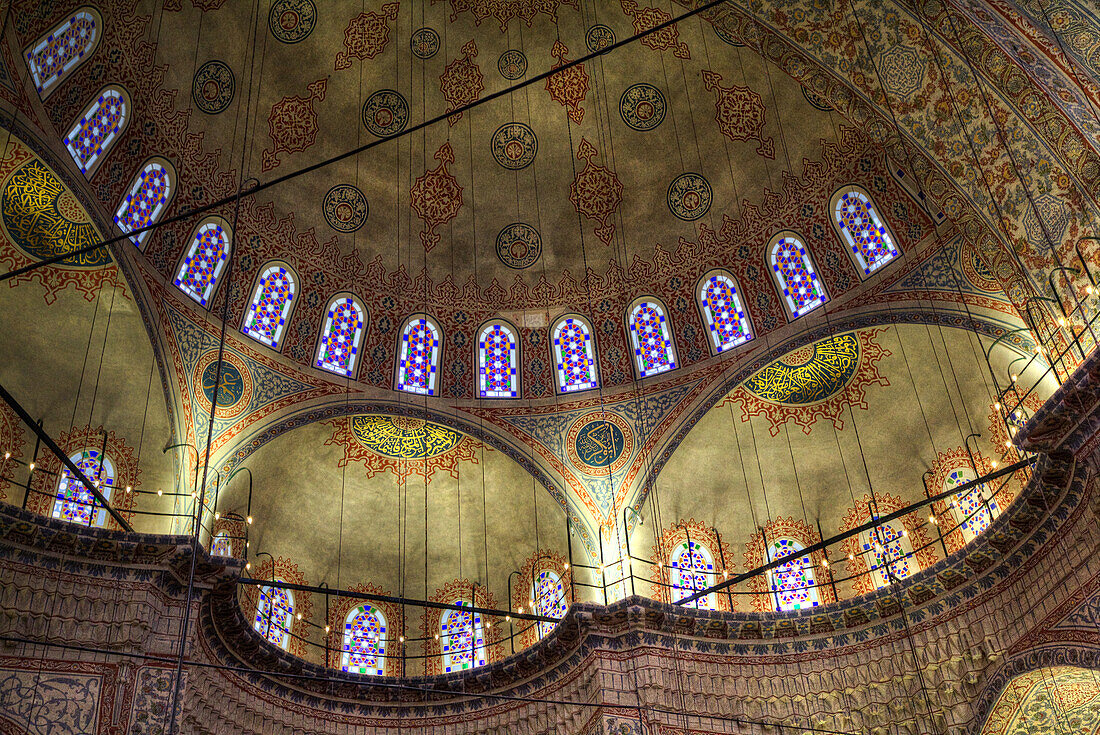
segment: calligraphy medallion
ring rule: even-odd
[[[362,108],[362,120],[365,127],[373,134],[379,137],[386,137],[401,132],[408,123],[409,115],[409,110],[407,102],[401,94],[393,90],[383,89],[374,93],[367,99]]]
[[[435,30],[429,27],[422,27],[413,33],[410,40],[410,45],[413,55],[420,59],[425,60],[434,57],[439,50],[440,46],[440,36]]]
[[[369,415],[351,417],[352,433],[356,441],[364,447],[383,456],[399,459],[423,459],[438,456],[452,449],[462,441],[462,434],[440,425],[416,418]]]
[[[211,60],[202,65],[196,73],[193,80],[192,95],[195,105],[203,112],[209,114],[217,114],[223,112],[231,103],[234,95],[235,81],[232,71],[224,62],[217,60]]]
[[[586,46],[590,53],[596,53],[610,46],[615,43],[616,39],[615,33],[610,27],[600,24],[591,26],[586,33],[585,38]]]
[[[498,59],[498,71],[505,78],[509,80],[515,80],[521,78],[526,74],[528,63],[526,57],[521,51],[512,49],[504,52]]]
[[[513,170],[523,169],[532,163],[537,153],[538,145],[537,137],[531,128],[524,123],[512,122],[500,126],[493,135],[491,141],[491,149],[494,159],[505,168]]]
[[[193,372],[196,402],[204,413],[209,413],[216,389],[217,401],[217,418],[224,419],[237,417],[247,409],[253,393],[253,384],[250,372],[241,360],[235,355],[227,351],[222,356],[220,380],[218,374],[218,350],[211,350],[200,358]]]
[[[620,99],[620,114],[626,125],[635,130],[646,132],[652,130],[661,124],[666,114],[666,101],[660,90],[651,84],[640,83],[631,86],[624,91]]]
[[[541,239],[537,230],[529,224],[523,223],[513,223],[503,228],[498,235],[496,241],[496,250],[498,258],[507,266],[514,269],[524,269],[534,264],[538,259],[541,253]]]
[[[631,457],[634,444],[634,436],[629,424],[624,418],[613,413],[602,411],[595,411],[579,418],[569,428],[566,439],[566,451],[571,464],[583,473],[591,475],[608,475],[621,469]]]
[[[711,205],[713,196],[711,187],[704,177],[695,173],[685,173],[673,180],[668,188],[668,205],[673,214],[680,219],[690,221],[698,219],[707,213]]]
[[[287,44],[299,43],[311,34],[316,24],[317,16],[317,10],[312,0],[277,0],[272,6],[269,16],[269,27],[273,36],[278,40]]]
[[[357,188],[349,184],[340,184],[330,188],[323,201],[323,212],[326,220],[332,228],[340,232],[349,233],[360,229],[366,221],[368,214],[368,203],[364,194]]]

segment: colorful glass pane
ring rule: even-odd
[[[384,669],[386,623],[381,611],[367,604],[352,611],[346,620],[343,643],[342,666],[343,671],[361,674],[383,675]]]
[[[978,484],[957,493],[952,501],[952,506],[956,514],[958,526],[963,533],[964,538],[967,543],[988,528],[998,510],[994,498],[986,498],[984,484]],[[976,475],[968,468],[960,468],[951,471],[945,481],[945,489],[952,490],[976,479]]]
[[[293,600],[289,591],[279,588],[260,586],[259,591],[259,599],[254,620],[254,629],[266,638],[271,643],[285,649],[289,641],[292,614],[294,609]]]
[[[279,266],[271,266],[265,270],[257,285],[255,293],[245,318],[243,332],[249,336],[272,348],[277,349],[295,294],[295,283],[292,275],[286,268]]]
[[[344,376],[350,376],[354,370],[364,326],[364,311],[352,296],[336,298],[329,305],[315,363],[317,367],[337,373]]]
[[[898,529],[893,523],[884,523],[862,535],[862,551],[872,560],[871,569],[876,587],[884,586],[894,579],[903,580],[913,572],[909,563],[912,557],[911,548],[903,531]]]
[[[93,14],[85,10],[79,10],[56,27],[36,44],[25,52],[25,57],[36,88],[40,95],[59,81],[82,61],[95,44],[98,33],[97,23]]]
[[[815,583],[812,560],[808,557],[804,556],[783,563],[770,571],[770,584],[777,610],[784,611],[797,610],[820,605]],[[803,546],[792,539],[782,538],[773,542],[769,549],[769,560],[774,561],[803,550]]]
[[[108,88],[103,91],[76,123],[63,141],[82,173],[87,173],[93,166],[108,150],[126,122],[127,112],[125,98],[118,88]]]
[[[465,610],[449,610],[444,614],[441,626],[441,636],[444,670],[448,673],[485,665],[486,655],[481,614]],[[454,604],[461,606],[469,606],[470,602],[458,600]]]
[[[560,321],[556,326],[553,337],[553,355],[556,362],[559,388],[563,392],[571,392],[591,389],[598,386],[593,342],[587,324],[575,318],[567,318]]]
[[[480,397],[512,398],[518,395],[516,341],[511,329],[501,324],[491,324],[482,331],[479,339],[478,350],[480,373]]]
[[[799,317],[827,302],[827,297],[804,246],[800,241],[792,237],[784,237],[776,240],[771,253],[771,262],[775,277],[792,317]]]
[[[835,216],[836,222],[864,274],[868,275],[898,256],[899,252],[887,228],[875,210],[873,205],[867,196],[861,192],[853,190],[842,194],[836,201]]]
[[[684,541],[673,553],[670,559],[670,582],[673,590],[672,601],[677,602],[712,585],[715,572],[714,565],[708,550],[694,542]],[[684,605],[700,609],[715,609],[715,596],[713,593]]]
[[[676,365],[670,330],[663,308],[659,304],[648,302],[641,302],[632,309],[630,321],[630,330],[639,377],[645,377],[674,369]]]
[[[228,258],[230,245],[228,234],[219,223],[213,221],[202,224],[196,231],[189,252],[182,262],[174,284],[182,291],[203,306],[207,306],[221,272]]]
[[[105,520],[106,512],[81,480],[77,479],[67,467],[63,466],[51,517],[87,526],[93,525],[102,526]],[[70,460],[74,463],[84,476],[91,481],[108,501],[116,480],[115,470],[109,458],[101,463],[101,453],[99,449],[89,448],[70,456]]]
[[[720,274],[715,274],[706,279],[700,292],[700,300],[715,352],[720,353],[744,343],[753,338],[748,320],[744,312],[736,286],[730,277]]]
[[[228,557],[232,556],[231,542],[228,533],[224,530],[218,532],[213,539],[210,552],[212,556],[221,556]]]
[[[440,333],[434,323],[427,319],[412,319],[406,326],[403,333],[399,359],[397,389],[403,391],[430,396],[435,395],[435,386],[440,346]]]
[[[170,198],[172,185],[171,176],[167,168],[159,163],[154,162],[146,165],[121,203],[113,220],[123,232],[130,233],[155,223],[162,213]],[[139,247],[148,234],[148,230],[131,235],[132,241]]]
[[[567,608],[565,593],[561,578],[554,570],[544,569],[537,574],[532,589],[531,608],[536,614],[560,619],[565,615]],[[538,637],[542,638],[554,629],[555,623],[540,621],[537,626]]]

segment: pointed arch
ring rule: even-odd
[[[714,556],[704,545],[693,540],[686,540],[674,548],[667,562],[669,566],[672,602],[678,602],[716,583]],[[702,609],[717,609],[717,594],[712,593],[684,605],[687,607]]]
[[[427,315],[415,315],[407,320],[403,326],[397,352],[396,389],[401,391],[430,396],[435,396],[439,361],[443,344],[443,334],[433,319]]]
[[[999,508],[995,498],[987,491],[985,483],[957,491],[948,505],[953,524],[961,534],[963,544],[971,543],[980,533],[986,530],[999,513]],[[943,491],[954,490],[978,478],[973,468],[967,465],[961,465],[947,471],[942,488]]]
[[[458,610],[450,609],[443,614],[440,629],[440,637],[444,672],[449,673],[484,666],[487,661],[487,651],[482,618],[480,613],[470,610]],[[466,607],[473,605],[469,600],[457,599],[452,602],[456,605]]]
[[[768,247],[770,269],[790,319],[796,319],[823,305],[828,299],[824,286],[817,274],[811,255],[799,236],[791,232],[781,232],[772,238]]]
[[[888,584],[891,576],[899,580],[904,579],[935,564],[938,558],[937,550],[925,519],[918,512],[914,511],[888,522],[880,524],[881,532],[877,533],[872,529],[844,539],[840,547],[846,569],[844,577],[850,580],[852,591],[857,595],[869,593]],[[848,508],[842,523],[837,530],[842,533],[848,532],[873,520],[890,515],[907,507],[909,502],[887,492],[877,491],[864,495]]]
[[[627,327],[633,348],[637,373],[642,378],[672,370],[677,367],[675,346],[671,326],[667,316],[667,309],[661,301],[652,297],[643,297],[632,302],[627,312]]]
[[[286,263],[272,262],[264,267],[256,281],[252,300],[246,312],[242,328],[244,334],[274,349],[278,349],[283,331],[288,322],[294,303],[296,292],[296,280],[293,272]]]
[[[706,273],[700,281],[696,293],[697,303],[710,336],[709,342],[712,354],[717,355],[747,342],[753,339],[752,325],[744,310],[736,279],[727,270],[717,269]]]
[[[821,599],[817,588],[813,561],[810,557],[804,556],[789,561],[771,570],[768,574],[770,591],[776,611],[787,611],[804,609],[821,605]],[[783,536],[768,543],[768,561],[772,562],[804,550],[805,546],[797,540]]]
[[[342,646],[341,669],[346,672],[362,674],[383,675],[385,671],[387,624],[386,618],[382,610],[369,604],[365,604],[350,611],[345,619]]]
[[[319,335],[314,366],[347,377],[354,377],[363,337],[367,324],[367,312],[361,301],[354,294],[342,293],[333,297],[327,306],[325,320]]]
[[[725,565],[729,557],[729,545],[721,540],[716,530],[692,518],[679,520],[661,532],[653,548],[653,558],[657,561],[653,592],[655,598],[664,602],[677,603],[727,577],[728,569]],[[713,593],[683,605],[690,608],[730,611],[733,605],[732,595],[721,595]]]
[[[220,217],[209,217],[201,222],[192,234],[190,246],[181,259],[174,284],[184,293],[204,307],[209,305],[218,284],[218,280],[231,254],[232,231],[228,223]]]
[[[517,368],[519,363],[518,330],[509,323],[502,320],[495,320],[484,324],[480,330],[476,347],[479,370],[479,396],[483,398],[516,398],[519,394],[519,373]]]
[[[560,393],[578,392],[599,387],[599,383],[595,344],[591,323],[583,317],[573,314],[569,314],[561,316],[552,324],[550,345],[552,362],[556,366],[557,386]]]
[[[114,219],[117,226],[125,233],[133,233],[157,222],[166,210],[175,194],[176,180],[175,170],[171,163],[163,158],[155,157],[148,160],[134,179],[118,207]],[[149,231],[131,234],[131,240],[140,248],[148,238]]]
[[[128,126],[130,118],[131,105],[130,98],[125,89],[117,85],[109,85],[104,87],[76,122],[64,139],[64,143],[82,173],[90,178]]]
[[[844,244],[863,280],[899,256],[900,252],[896,240],[885,221],[880,217],[869,192],[857,186],[849,186],[835,192],[830,203],[833,225]]]
[[[292,591],[279,587],[259,586],[259,596],[253,626],[256,631],[273,644],[288,651],[291,634],[294,599]],[[275,578],[281,582],[285,580]]]
[[[62,466],[51,517],[80,525],[103,527],[107,513],[79,478],[73,475],[67,466]],[[96,487],[109,503],[117,478],[115,466],[110,457],[102,454],[100,448],[86,447],[68,457],[77,467]]]
[[[99,11],[90,6],[82,6],[61,21],[36,42],[23,51],[33,83],[41,98],[45,99],[57,86],[64,79],[92,55],[98,46],[102,33],[103,21]]]
[[[907,531],[898,521],[882,522],[873,529],[862,532],[859,537],[860,549],[869,563],[873,586],[877,589],[889,585],[895,580],[903,580],[921,569]],[[878,520],[876,515],[873,520]]]

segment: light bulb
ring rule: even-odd
[[[197,493],[193,491],[191,494],[192,499],[194,499],[197,497]]]
[[[5,452],[5,459],[10,459],[11,455],[10,450],[9,452]]]
[[[522,614],[523,612],[523,608],[521,607],[518,608],[518,613]]]
[[[851,561],[852,560],[854,560],[854,554],[850,552],[848,555],[848,559]]]
[[[215,520],[219,520],[220,518],[220,514],[219,512],[215,512],[214,517]]]
[[[330,627],[331,626],[327,625],[325,627],[325,632],[326,634],[330,633]]]
[[[404,636],[400,636],[399,639],[399,641],[403,643],[405,641],[405,637]],[[436,639],[438,639],[438,635],[437,634]]]
[[[908,533],[907,529],[903,529],[902,534],[903,537],[908,537]]]
[[[1060,326],[1065,326],[1065,319],[1062,317],[1058,317],[1058,322]]]
[[[297,618],[299,621],[302,620],[302,615],[303,614],[299,613],[297,614]]]
[[[127,485],[125,489],[126,492],[128,493],[132,492],[132,487],[129,485]]]
[[[930,514],[928,517],[930,524],[935,525],[937,524],[936,519],[934,515]]]
[[[1010,440],[1006,440],[1005,442],[1005,446],[1010,448],[1012,445],[1012,444]]]
[[[992,468],[996,469],[998,465],[998,461],[996,460],[992,460],[991,464]]]
[[[994,406],[995,410],[998,410],[998,412],[1001,408],[1001,404],[999,402],[995,402]]]
[[[1018,375],[1016,374],[1012,374],[1011,378],[1014,383],[1018,381]]]
[[[160,496],[163,496],[163,491],[162,489],[158,489],[157,493],[159,497]]]
[[[822,566],[826,568],[829,566],[828,560],[827,558],[822,560]]]
[[[571,567],[570,566],[567,562],[564,566],[564,569],[567,570]]]
[[[510,615],[506,615],[505,621],[509,622],[511,621]],[[521,610],[520,612],[522,612]]]
[[[248,516],[246,520],[246,521],[248,524],[252,524],[253,523],[253,519],[252,516]]]
[[[250,570],[251,569],[251,565],[250,563],[246,563],[245,568],[246,570]]]
[[[439,635],[437,633],[434,637],[436,641],[437,640],[439,639]],[[402,638],[401,640],[403,641],[404,639]]]
[[[29,464],[29,470],[33,471],[35,468],[35,463],[33,462]]]

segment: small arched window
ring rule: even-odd
[[[218,279],[230,255],[231,232],[227,223],[218,218],[210,218],[199,225],[193,234],[190,247],[181,262],[174,284],[184,293],[203,306],[208,306],[216,288]]]
[[[771,268],[786,307],[791,318],[797,318],[802,316],[825,303],[828,299],[823,285],[819,279],[809,253],[801,241],[791,233],[777,235],[770,244],[769,255]]]
[[[140,173],[133,181],[126,195],[121,202],[114,218],[115,223],[124,233],[133,233],[130,239],[140,248],[149,235],[149,231],[135,232],[153,224],[161,217],[175,193],[174,170],[169,162],[159,157],[147,162]]]
[[[103,89],[72,128],[64,139],[64,143],[83,174],[91,176],[125,129],[129,121],[130,104],[128,94],[120,87],[111,85]]]
[[[987,497],[985,484],[978,484],[957,492],[950,504],[951,512],[955,522],[963,537],[964,543],[968,543],[989,527],[994,517],[1000,512],[994,497]],[[944,490],[954,490],[978,478],[972,469],[964,466],[950,471],[944,481]]]
[[[560,317],[551,330],[552,337],[551,344],[552,357],[557,369],[558,389],[563,393],[582,391],[598,387],[597,366],[591,328],[587,321],[577,316]]]
[[[552,569],[542,569],[533,579],[530,603],[532,611],[539,615],[561,619],[567,611],[567,603],[565,591],[560,575]],[[540,639],[553,630],[555,623],[540,621],[537,628],[537,634]]]
[[[672,587],[671,601],[677,602],[711,586],[715,583],[715,569],[712,555],[707,548],[693,541],[684,541],[674,548],[669,558],[670,574],[670,583]],[[717,609],[715,592],[684,605],[688,607],[703,609]]]
[[[385,666],[385,646],[387,629],[385,617],[382,611],[368,604],[352,610],[346,619],[343,640],[341,665],[343,671],[361,674],[383,675]]]
[[[716,355],[749,341],[753,338],[751,325],[745,313],[735,279],[726,271],[718,270],[706,274],[701,281],[697,294],[698,303],[708,329],[712,351]]]
[[[919,569],[907,532],[894,522],[885,522],[873,529],[863,532],[860,536],[860,544],[865,559],[869,562],[874,586],[878,588],[890,584],[894,579],[903,580]]]
[[[212,541],[210,552],[212,556],[232,557],[232,547],[228,532],[223,530],[216,533]]]
[[[479,369],[479,396],[485,398],[516,398],[519,392],[518,361],[518,349],[515,329],[504,322],[494,322],[484,326],[480,332],[477,346]]]
[[[897,257],[899,252],[895,239],[877,211],[868,193],[855,186],[838,192],[833,197],[832,208],[834,216],[833,222],[860,272],[861,278],[865,278]]]
[[[51,517],[86,526],[103,526],[106,518],[106,511],[98,502],[82,481],[72,474],[68,467],[63,466],[59,480]],[[84,476],[93,483],[106,500],[110,501],[111,493],[116,481],[116,473],[115,468],[109,457],[101,457],[101,450],[96,448],[87,448],[70,456],[70,460],[74,463]]]
[[[655,299],[647,297],[632,304],[629,313],[629,330],[635,357],[636,368],[640,378],[665,372],[676,368],[676,357],[672,334],[664,306]]]
[[[56,25],[44,37],[24,51],[32,80],[40,96],[44,99],[56,86],[63,79],[91,55],[97,46],[101,35],[102,20],[98,11],[88,6],[80,8]]]
[[[816,585],[812,561],[807,555],[787,561],[769,571],[770,587],[776,610],[781,611],[799,610],[820,605],[820,598]],[[804,550],[803,545],[793,539],[781,538],[772,542],[768,548],[768,557],[769,563]]]
[[[254,621],[254,629],[267,639],[271,643],[285,650],[289,644],[294,606],[292,591],[276,587],[262,586],[259,589],[259,597],[256,614]]]
[[[247,335],[273,349],[278,349],[282,333],[289,318],[296,291],[296,285],[293,273],[286,266],[278,264],[270,264],[263,270],[257,282],[251,303],[246,313],[242,331]]]
[[[436,384],[439,360],[442,347],[442,333],[433,320],[425,316],[409,318],[403,329],[398,352],[397,377],[397,390],[431,396],[436,395]]]
[[[486,665],[486,649],[481,615],[471,610],[447,610],[442,619],[440,634],[444,668],[445,673],[460,671]],[[472,605],[469,601],[457,600],[453,604],[464,607]]]
[[[365,309],[355,296],[348,294],[343,294],[335,297],[329,302],[324,323],[320,334],[315,366],[346,377],[352,376],[355,370],[366,322]]]

